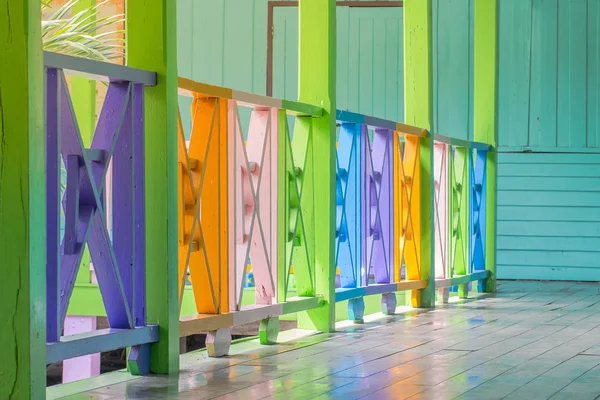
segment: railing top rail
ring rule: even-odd
[[[480,142],[470,141],[454,138],[435,133],[434,136],[434,140],[439,142],[448,144],[454,146],[473,149],[479,150],[483,150],[488,151],[492,149],[492,146],[488,144]]]
[[[373,128],[380,128],[387,129],[419,137],[428,137],[428,132],[427,130],[412,126],[389,120],[379,118],[356,113],[344,110],[336,110],[336,118],[338,122],[345,123],[365,124]]]
[[[80,75],[94,80],[116,82],[129,82],[143,84],[149,86],[155,86],[157,82],[157,74],[154,72],[129,67],[110,63],[97,61],[50,52],[44,52],[44,67],[63,69],[73,75]]]
[[[321,117],[324,113],[324,109],[320,107],[304,103],[279,99],[267,96],[259,95],[195,81],[187,78],[179,77],[178,83],[179,87],[179,94],[190,97],[200,96],[211,97],[217,97],[231,100],[235,100],[242,104],[253,106],[260,106],[285,109],[288,114],[299,116]]]

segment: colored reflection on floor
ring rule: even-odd
[[[336,334],[319,334],[298,330],[282,332],[276,346],[261,346],[254,340],[234,344],[228,357],[210,360],[203,351],[181,355],[181,374],[177,377],[154,376],[133,378],[127,372],[115,372],[85,381],[48,388],[48,398],[85,399],[336,399],[534,399],[594,399],[600,396],[600,285],[594,284],[525,282],[501,282],[498,295],[451,302],[431,311],[415,310],[392,316],[372,316],[362,325],[339,324]]]

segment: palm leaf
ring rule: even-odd
[[[113,30],[102,33],[96,33],[101,29],[124,22],[124,14],[105,17],[98,17],[100,7],[104,6],[108,1],[104,1],[92,7],[86,8],[70,17],[66,16],[80,0],[70,0],[51,15],[48,20],[42,22],[42,39],[44,50],[106,62],[124,56],[124,40],[115,36],[125,32],[122,30]],[[42,8],[49,6],[52,0],[42,0]]]

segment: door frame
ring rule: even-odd
[[[274,25],[274,7],[298,7],[298,1],[292,1],[270,0],[268,3],[267,38],[267,52],[266,85],[266,96],[272,96],[273,82],[273,47]],[[403,1],[336,1],[336,7],[343,7],[360,8],[364,7],[368,8],[391,7],[403,7]]]

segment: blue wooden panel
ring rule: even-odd
[[[468,140],[473,140],[473,4],[473,0],[434,0],[432,9],[433,27],[433,62],[434,84],[434,124],[436,132],[453,137]]]
[[[550,153],[540,154],[512,153],[499,155],[497,226],[498,277],[508,279],[540,279],[595,280],[600,276],[600,154],[568,154]]]
[[[343,123],[340,131],[336,156],[336,264],[339,269],[340,284],[342,288],[353,288],[361,285],[362,236],[361,229],[361,190],[362,186],[361,168],[362,142],[361,138],[362,126],[352,123]]]
[[[527,146],[531,148],[579,148],[600,147],[600,58],[598,50],[600,43],[600,6],[598,0],[501,0],[499,4],[499,77],[498,100],[498,126],[499,146]]]

